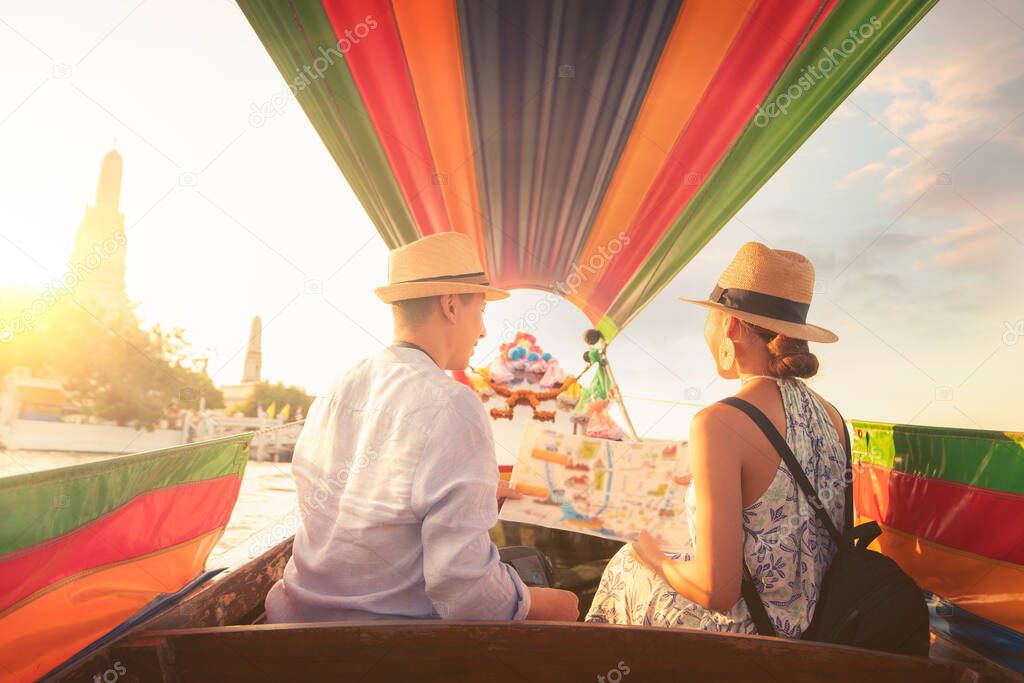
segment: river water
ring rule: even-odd
[[[208,568],[237,566],[293,534],[298,525],[297,500],[289,463],[279,463],[250,461],[247,465],[238,500],[222,539],[213,551],[207,563]],[[0,477],[93,462],[117,456],[60,452],[16,451],[0,451]]]

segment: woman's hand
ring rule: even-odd
[[[640,532],[638,540],[631,545],[632,552],[637,559],[639,561],[658,575],[664,578],[662,566],[666,558],[661,549],[661,539],[653,536],[645,530]]]

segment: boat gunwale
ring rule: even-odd
[[[262,600],[270,586],[279,578],[291,553],[292,537],[273,546],[249,561],[196,588],[191,594],[128,631],[115,641],[51,680],[91,680],[85,674],[120,652],[149,648],[166,650],[169,641],[244,633],[313,633],[358,631],[363,638],[385,633],[416,633],[461,630],[494,636],[503,633],[580,633],[587,630],[628,632],[634,639],[663,637],[692,639],[699,638],[700,643],[743,643],[776,654],[790,653],[799,656],[814,653],[853,655],[873,661],[898,663],[910,660],[927,670],[930,664],[956,667],[963,671],[962,680],[1005,681],[1024,680],[1016,674],[955,643],[958,650],[965,650],[973,657],[943,657],[917,658],[838,645],[743,634],[724,634],[691,629],[603,624],[582,622],[495,622],[392,619],[351,622],[320,622],[277,624],[229,623],[234,619],[262,612]],[[213,620],[213,625],[188,625],[188,620]]]
[[[309,669],[306,673],[358,673],[366,680],[389,680],[399,670],[427,667],[456,670],[479,661],[483,645],[489,667],[499,669],[516,661],[521,673],[551,665],[553,655],[565,648],[557,666],[579,665],[585,657],[600,669],[609,644],[615,643],[615,658],[648,675],[662,675],[674,667],[719,672],[805,672],[794,680],[810,680],[834,666],[841,672],[834,680],[855,680],[866,671],[878,672],[877,680],[897,680],[896,676],[924,676],[930,680],[981,681],[979,672],[962,662],[870,651],[848,646],[744,634],[719,633],[692,629],[614,625],[580,622],[544,622],[413,620],[390,619],[365,621],[240,625],[144,631],[116,645],[118,657],[136,662],[140,668],[157,666],[154,657],[171,657],[174,674],[187,679],[199,671],[212,651],[230,652],[239,658],[238,673],[247,667],[255,670],[278,656]],[[388,664],[380,664],[385,651],[397,655]],[[358,649],[362,657],[349,656]],[[697,661],[695,653],[708,655]],[[495,680],[509,679],[504,673]]]

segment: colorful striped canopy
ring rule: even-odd
[[[969,645],[1016,668],[1024,668],[1024,536],[1024,434],[887,424],[854,421],[855,437],[853,442],[855,507],[859,517],[878,521],[885,531],[877,542],[883,552],[897,561],[924,589],[944,598],[976,617],[971,629],[977,641]],[[995,646],[1012,642],[1014,647],[1003,645],[1001,653]],[[1013,662],[1004,661],[1015,650]],[[984,628],[979,616],[991,625]]]
[[[176,592],[204,570],[206,559],[221,537],[238,496],[252,433],[195,444],[0,479],[0,500],[4,501],[0,522],[0,679],[7,681],[35,680],[136,613],[158,594]]]
[[[827,117],[932,6],[936,0],[242,0],[238,2],[389,248],[437,231],[458,230],[475,239],[492,282],[502,287],[551,290],[576,303],[610,340],[654,297]],[[254,126],[275,112],[270,102],[252,111]]]

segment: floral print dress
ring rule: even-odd
[[[775,477],[760,499],[743,510],[744,556],[779,637],[799,638],[812,619],[822,579],[836,549],[833,542],[803,495],[785,464],[780,461]],[[709,610],[676,593],[667,582],[636,560],[627,544],[617,553],[606,568],[586,621],[664,627],[681,627],[732,633],[757,633],[742,597],[726,613]],[[823,405],[800,379],[790,378],[778,380],[786,417],[786,440],[833,520],[842,523],[844,511],[844,476],[846,459],[843,439],[838,435]],[[690,540],[695,541],[696,500],[692,482],[686,494]],[[692,560],[692,553],[667,553],[675,559]]]

